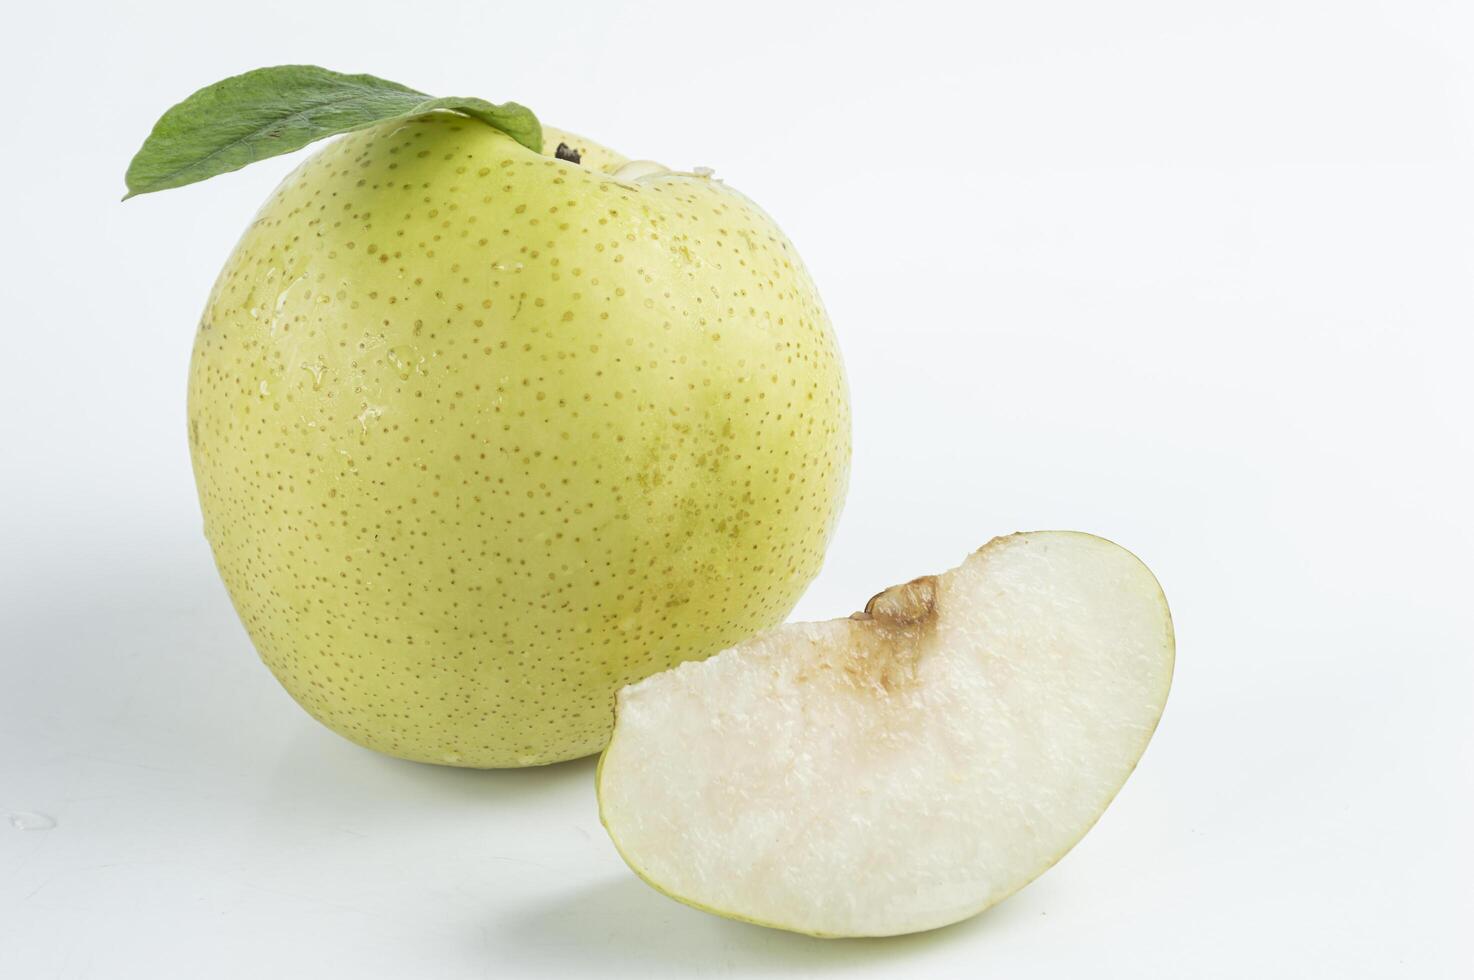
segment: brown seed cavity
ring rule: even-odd
[[[860,686],[885,694],[895,693],[913,684],[925,640],[935,624],[937,609],[938,581],[936,576],[924,576],[886,590],[871,598],[863,611],[852,615],[852,644],[845,654],[841,666],[850,679]]]
[[[866,605],[863,613],[857,614],[852,618],[880,620],[895,626],[918,626],[926,624],[935,617],[938,581],[936,576],[923,576],[908,582],[885,590],[872,597]]]

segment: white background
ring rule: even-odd
[[[1474,328],[1474,9],[1462,2],[779,3],[191,2],[15,5],[6,13],[0,264],[0,807],[20,825],[48,816],[55,827],[22,830],[0,816],[0,978],[653,976],[1452,977],[1474,973],[1474,662],[1471,658],[1471,332]],[[217,268],[290,159],[121,205],[123,168],[160,111],[201,85],[248,68],[285,61],[372,72],[434,92],[524,101],[549,122],[675,166],[709,165],[775,215],[811,265],[842,341],[854,397],[855,457],[848,505],[825,569],[796,615],[841,616],[884,585],[948,567],[997,532],[1048,527],[1086,528],[1126,544],[1156,571],[1173,605],[1180,641],[1175,689],[1155,741],[1116,804],[1070,857],[1015,898],[963,926],[894,941],[822,942],[712,918],[661,897],[627,873],[596,821],[590,760],[535,771],[469,772],[407,764],[355,748],[309,720],[257,662],[210,563],[188,466],[183,395],[193,327]]]

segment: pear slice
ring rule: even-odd
[[[1078,532],[1045,531],[995,539],[951,571],[888,589],[850,619],[777,626],[705,661],[686,663],[625,688],[618,694],[613,738],[601,758],[597,781],[602,820],[626,863],[656,889],[695,907],[745,921],[820,936],[884,936],[932,929],[972,916],[1017,891],[1060,859],[1094,824],[1137,764],[1163,711],[1174,666],[1174,638],[1167,602],[1154,576],[1135,556],[1109,541]]]

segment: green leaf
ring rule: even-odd
[[[455,111],[498,129],[535,152],[542,152],[541,125],[531,110],[512,102],[497,104],[474,98],[435,98],[402,85],[367,75],[346,75],[306,64],[260,68],[207,86],[165,112],[129,165],[125,178],[128,192],[123,199],[188,184],[242,168],[252,162],[291,152],[326,137],[439,110]]]

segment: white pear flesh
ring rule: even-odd
[[[624,860],[653,887],[683,902],[728,917],[817,936],[884,936],[932,929],[970,917],[1017,891],[1059,860],[1094,824],[1137,764],[1160,718],[1170,688],[1175,646],[1168,604],[1153,574],[1131,553],[1104,539],[1077,532],[1046,531],[996,538],[951,571],[887,590],[851,619],[777,626],[703,662],[686,663],[625,688],[617,696],[614,735],[599,764],[600,816]]]

